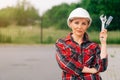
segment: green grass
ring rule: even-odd
[[[69,32],[68,30],[57,30],[53,28],[46,28],[48,29],[44,29],[43,32],[43,43],[47,44],[48,43],[55,43],[58,38],[62,38],[66,36]]]
[[[25,27],[21,26],[23,27],[17,26],[9,26],[11,27],[4,28],[0,28],[0,36],[1,34],[0,38],[0,42],[3,43],[8,43],[23,44],[35,44],[40,43],[40,28],[38,27],[33,27],[27,26],[29,27]]]
[[[41,42],[40,27],[35,26],[31,27],[29,26],[25,27],[21,26],[10,26],[6,28],[0,28],[0,43],[4,43],[19,44],[40,44]],[[69,30],[57,30],[53,28],[46,28],[44,29],[43,30],[43,41],[42,39],[43,44],[51,44],[55,43],[58,38],[62,38],[66,36],[69,32],[72,32]],[[108,41],[107,39],[108,44],[120,44],[120,31],[108,31]],[[90,39],[91,40],[95,42],[99,43],[99,32],[95,32],[96,31],[92,32],[88,32]]]
[[[44,35],[43,38],[43,43],[55,43],[55,41],[59,38],[65,37],[70,31],[71,30],[56,30],[52,28],[46,28],[48,29],[44,29],[43,32],[44,32],[43,35]],[[107,43],[110,44],[120,44],[120,31],[108,31],[108,36]],[[99,32],[95,31],[91,31],[93,32],[88,32],[90,40],[95,42],[100,43],[99,38]]]
[[[120,44],[120,31],[108,31],[108,36],[107,43],[110,44]],[[99,32],[88,32],[89,34],[90,39],[95,42],[99,43],[100,42],[99,39]]]

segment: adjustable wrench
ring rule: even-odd
[[[102,15],[101,14],[100,19],[102,23],[101,31],[106,28],[107,28],[111,21],[112,21],[113,17],[111,16],[109,16],[108,21],[106,17],[107,16]]]
[[[105,27],[105,22],[107,21],[106,16],[102,15],[101,14],[100,19],[102,23],[101,32]]]

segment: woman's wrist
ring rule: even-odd
[[[107,45],[107,42],[105,41],[100,43],[102,44],[100,45]]]
[[[107,45],[107,43],[101,43],[101,47],[106,47]]]

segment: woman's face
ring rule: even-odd
[[[89,20],[85,18],[75,18],[69,22],[69,26],[70,26],[74,35],[79,36],[83,36],[87,29],[88,29],[89,25]]]

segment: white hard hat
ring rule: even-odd
[[[82,8],[77,8],[73,10],[70,14],[67,20],[68,27],[69,25],[69,21],[73,19],[74,18],[88,18],[90,20],[89,25],[90,27],[90,25],[92,21],[92,20],[87,10],[86,10]]]

